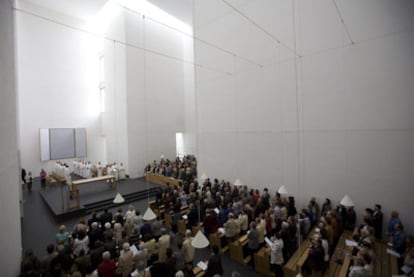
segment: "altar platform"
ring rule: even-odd
[[[80,204],[79,208],[72,209],[68,209],[67,186],[58,184],[41,189],[39,192],[42,198],[56,218],[59,218],[71,216],[77,216],[95,211],[101,211],[106,208],[112,208],[117,206],[119,204],[114,204],[113,201],[118,191],[122,195],[125,200],[124,204],[144,199],[148,199],[148,194],[151,201],[154,197],[158,186],[146,181],[144,177],[141,178],[120,180],[113,188],[107,181],[102,181],[90,183],[79,186]],[[79,180],[80,178],[73,176],[73,180]],[[74,199],[68,201],[76,201],[75,196]]]

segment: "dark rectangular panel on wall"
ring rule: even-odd
[[[74,128],[49,128],[50,140],[50,157],[53,161],[53,159],[60,159],[71,158],[75,157],[75,143]]]
[[[75,140],[76,150],[75,148],[76,153],[76,157],[86,157],[87,155],[87,144],[86,129],[84,128],[76,128],[75,131]]]

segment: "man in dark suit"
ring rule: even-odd
[[[223,276],[224,271],[222,266],[221,259],[218,246],[214,245],[212,249],[214,251],[213,252],[212,256],[209,258],[208,263],[207,269],[205,275],[207,277],[212,277],[217,274]]]
[[[375,230],[375,237],[379,239],[383,238],[382,237],[383,217],[383,214],[381,210],[381,208],[382,208],[380,204],[376,204],[374,208],[373,219],[373,226]]]
[[[110,224],[112,221],[113,217],[112,213],[107,210],[109,209],[104,209],[104,212],[101,214],[99,220],[100,218],[100,224],[101,222],[102,229],[104,229],[105,223],[109,222]]]

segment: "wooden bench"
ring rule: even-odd
[[[375,252],[377,256],[376,261],[374,265],[374,269],[373,273],[373,277],[398,275],[399,270],[398,267],[397,257],[387,253],[387,250],[388,246],[386,242],[380,240],[376,240],[375,245]]]
[[[76,203],[73,205],[71,204],[70,193],[68,190],[67,197],[67,208],[70,209],[80,208],[80,196],[78,186],[84,184],[102,181],[108,181],[109,184],[111,188],[114,188],[116,181],[114,176],[112,175],[105,175],[107,176],[96,177],[85,179],[83,179],[72,181],[72,191],[73,195],[76,199]]]
[[[254,253],[254,263],[255,271],[259,273],[265,275],[263,276],[273,277],[275,273],[270,269],[270,258],[271,250],[270,248],[266,246],[267,247],[262,247],[258,252]]]
[[[166,177],[162,175],[159,175],[151,173],[147,173],[146,176],[146,181],[150,182],[154,184],[168,186],[177,186],[182,183],[182,180],[176,179],[170,177]]]
[[[300,246],[295,252],[289,259],[283,267],[284,275],[288,277],[294,277],[300,272],[308,257],[309,253],[309,246],[307,242],[307,240],[304,240]],[[308,235],[307,237],[310,237],[314,235],[314,230],[312,230]]]
[[[195,277],[200,277],[205,275],[205,271],[197,265],[194,267],[193,268],[193,273]],[[202,261],[204,262],[207,267],[208,265],[208,261]]]
[[[251,255],[244,256],[244,248],[247,247],[248,240],[247,238],[247,234],[242,236],[236,240],[230,243],[229,247],[230,253],[230,258],[234,260],[245,265],[249,263],[251,260]]]
[[[335,276],[342,277],[346,277],[348,272],[351,261],[352,247],[346,246],[346,240],[353,240],[351,231],[344,231],[341,236],[333,253],[329,262],[329,268],[325,271],[324,276],[326,277]],[[336,262],[341,259],[341,263]]]
[[[164,221],[166,225],[170,228],[172,227],[173,221],[173,211],[168,212],[170,213],[164,214]],[[188,206],[186,205],[181,207],[180,212],[181,216],[186,215],[188,212]],[[159,213],[162,213],[163,211],[164,210],[159,210]],[[184,230],[184,235],[185,233],[185,228]],[[178,226],[178,223],[180,220],[177,223]]]
[[[295,252],[289,259],[283,268],[285,277],[294,277],[299,273],[301,269],[302,268],[298,266],[300,260],[304,263],[308,257],[309,252],[309,248],[308,243],[304,242],[300,246]]]
[[[216,246],[217,246],[220,252],[220,253],[224,253],[228,251],[229,250],[229,246],[227,244],[227,240],[224,234],[220,232],[216,232],[209,235],[209,239],[210,241],[211,247]]]

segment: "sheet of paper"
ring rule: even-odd
[[[386,252],[391,255],[396,256],[394,257],[400,258],[400,254],[398,253],[394,250],[389,248],[388,247]]]
[[[199,266],[204,272],[207,268],[207,265],[202,261],[198,262],[200,263],[197,263],[198,268]]]
[[[350,247],[354,246],[358,246],[358,243],[355,241],[349,240],[345,240],[346,246],[352,246]]]
[[[136,270],[132,272],[129,274],[133,277],[139,276],[138,275],[138,270]]]
[[[138,254],[138,250],[135,245],[131,245],[133,246],[130,246],[130,250],[132,251],[133,255],[134,256]]]
[[[273,244],[269,238],[265,237],[265,241],[269,246],[270,248],[272,245]]]
[[[405,265],[401,267],[401,271],[407,274],[408,274],[413,271],[413,268],[406,265]]]

